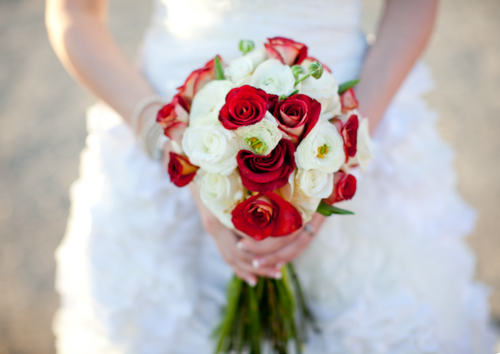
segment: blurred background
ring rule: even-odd
[[[69,204],[68,193],[70,184],[77,178],[80,150],[84,147],[85,131],[85,111],[94,99],[73,82],[56,58],[49,45],[44,25],[44,5],[42,0],[0,0],[0,354],[45,354],[54,352],[51,324],[53,314],[59,304],[54,288],[55,264],[53,254],[64,233]],[[476,230],[467,240],[478,255],[477,277],[492,289],[491,303],[494,321],[500,323],[500,141],[500,27],[500,0],[442,0],[436,31],[424,58],[434,74],[438,89],[427,96],[429,105],[440,113],[441,131],[446,140],[455,148],[459,187],[464,196],[479,212]],[[150,3],[130,0],[110,0],[110,27],[123,50],[133,59],[149,17]],[[365,0],[364,26],[367,33],[374,31],[381,8],[381,0]]]

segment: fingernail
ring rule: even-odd
[[[281,279],[282,277],[282,273],[280,272],[276,273],[272,276],[276,279]]]
[[[280,262],[275,265],[275,266],[277,269],[281,269],[285,264],[284,262]]]
[[[259,260],[258,259],[254,259],[252,262],[252,266],[255,268],[259,268],[260,264]]]
[[[245,249],[247,248],[245,246],[240,240],[237,244],[237,248],[240,249],[244,250]]]
[[[248,285],[251,285],[249,286],[253,287],[257,284],[256,283],[255,279],[251,278],[248,278],[247,281]]]

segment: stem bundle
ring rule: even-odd
[[[317,328],[311,313],[307,307],[299,281],[292,264],[288,264],[282,271],[283,275],[281,280],[266,278],[259,278],[255,287],[250,286],[234,275],[228,287],[228,303],[222,321],[214,333],[218,341],[215,354],[243,353],[254,354],[262,354],[264,346],[270,348],[272,353],[281,354],[287,354],[293,345],[296,349],[296,353],[300,354],[306,338],[307,324],[310,324],[315,332]]]

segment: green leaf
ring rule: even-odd
[[[215,63],[216,79],[219,80],[225,80],[225,77],[223,67],[221,62],[219,58],[219,56],[215,56]]]
[[[354,213],[350,211],[333,206],[321,201],[316,211],[321,214],[325,216],[331,216],[332,214],[343,215],[354,215]]]
[[[355,79],[344,83],[340,85],[339,86],[338,90],[338,94],[341,94],[357,85],[360,81],[359,79]]]
[[[294,95],[299,93],[299,90],[298,89],[294,91],[287,97],[290,97]]]

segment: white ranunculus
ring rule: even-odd
[[[235,87],[230,81],[224,80],[214,80],[205,85],[194,97],[190,111],[190,126],[195,126],[201,124],[205,124],[209,121],[213,123],[218,123],[218,114],[220,110],[225,103],[225,97],[230,90]]]
[[[301,193],[295,192],[292,197],[292,199],[290,202],[299,212],[301,214],[304,224],[311,220],[313,215],[316,211],[318,206],[321,201],[321,198],[309,197],[305,196]]]
[[[305,170],[299,168],[295,176],[295,190],[299,193],[303,194],[305,197],[324,198],[328,198],[331,194],[333,189],[334,181],[333,177],[333,173],[327,173],[319,171],[313,170]]]
[[[274,59],[270,59],[265,61],[256,68],[250,82],[251,86],[264,90],[267,94],[274,94],[279,96],[291,94],[294,90],[295,79],[290,67],[281,63],[279,60]]]
[[[357,153],[355,157],[360,168],[364,173],[369,162],[373,159],[374,155],[374,147],[369,132],[369,122],[367,118],[361,118],[359,126],[357,136]]]
[[[263,155],[268,155],[277,145],[282,138],[282,134],[275,120],[263,119],[259,122],[252,125],[240,127],[235,130],[239,145],[241,149],[249,150],[256,154]]]
[[[345,160],[344,143],[342,138],[333,124],[325,120],[319,120],[315,126],[307,136],[300,143],[295,153],[295,159],[298,168],[305,169],[311,169],[327,173],[332,173],[337,172]]]
[[[329,119],[339,114],[341,110],[341,105],[338,93],[338,84],[333,75],[325,70],[319,80],[310,77],[301,82],[300,93],[307,95],[321,103],[321,111],[320,118],[325,119]]]
[[[238,87],[247,84],[251,81],[251,76],[258,65],[265,61],[267,57],[267,53],[265,49],[261,48],[262,49],[256,49],[239,58],[236,59],[229,63],[229,65],[226,69],[225,72],[226,77],[234,84]]]
[[[183,148],[191,163],[198,166],[208,172],[223,175],[229,175],[237,166],[236,156],[239,149],[235,134],[231,131],[227,130],[221,125],[199,125],[194,127],[188,127],[185,132],[182,143]]]
[[[224,225],[230,228],[234,228],[231,219],[232,219],[231,212],[242,198],[244,195],[244,191],[240,177],[237,171],[233,171],[230,175],[224,176],[210,173],[200,170],[195,179],[196,184],[200,187],[200,196],[203,203]]]

